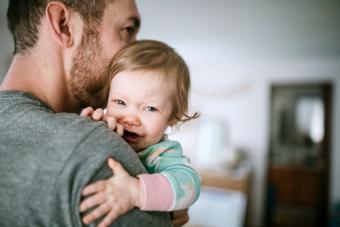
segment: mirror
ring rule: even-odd
[[[317,87],[301,87],[297,88],[289,87],[273,87],[272,96],[271,142],[270,160],[272,164],[287,164],[313,166],[317,164],[321,154],[321,146],[324,136],[325,108],[323,98],[323,92],[321,88]]]

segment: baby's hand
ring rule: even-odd
[[[102,121],[106,122],[107,126],[121,136],[123,135],[124,131],[124,129],[122,125],[118,123],[117,124],[116,118],[112,117],[114,116],[109,116],[105,114],[105,111],[101,108],[99,108],[95,110],[91,107],[87,107],[81,111],[80,116],[85,117],[89,117],[94,120],[97,121]]]
[[[121,215],[136,207],[142,207],[144,193],[142,184],[138,178],[130,176],[120,164],[112,159],[108,159],[108,164],[113,172],[113,176],[109,179],[96,182],[85,187],[81,194],[84,196],[88,196],[80,205],[80,211],[83,212],[91,208],[95,208],[85,216],[82,221],[86,224],[88,224],[105,215],[105,217],[97,226],[102,227],[110,225],[113,221]]]

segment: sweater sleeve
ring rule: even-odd
[[[70,216],[73,220],[73,224],[68,226],[80,226],[81,221],[81,217],[79,213],[79,206],[81,199],[81,192],[84,186],[86,185],[112,176],[112,172],[107,166],[107,160],[110,156],[122,164],[125,169],[132,175],[142,174],[146,172],[141,162],[133,150],[118,136],[106,129],[107,134],[101,132],[103,130],[95,130],[91,135],[86,137],[67,160],[64,167],[60,173],[56,190],[59,197],[65,201],[70,201],[67,203],[53,203],[58,210],[69,211]],[[121,216],[110,225],[113,226],[130,226],[130,223],[139,223],[139,226],[170,226],[169,219],[165,213],[150,213],[144,212],[138,209],[134,209]],[[102,220],[100,219],[90,225],[91,227],[96,225]]]
[[[138,175],[142,182],[144,187],[144,203],[142,209],[147,210],[172,211],[186,208],[193,204],[197,199],[200,192],[201,182],[199,174],[194,170],[188,158],[183,155],[181,145],[175,141],[162,141],[162,142],[152,146],[139,154],[140,157],[143,163],[150,174],[144,174]]]

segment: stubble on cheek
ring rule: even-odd
[[[82,41],[76,52],[74,57],[69,80],[70,90],[75,99],[78,101],[81,107],[90,106],[94,108],[103,107],[105,104],[108,96],[109,88],[109,84],[107,71],[110,60],[105,58],[102,50],[100,44],[98,34],[91,32],[84,32],[84,36]]]

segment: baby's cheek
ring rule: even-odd
[[[112,107],[113,106],[108,104],[107,108],[106,109],[106,115],[111,117],[115,117],[117,119],[119,118],[119,114],[120,115],[118,110]]]
[[[112,104],[110,104],[110,101],[107,105],[106,110],[106,114],[107,114],[111,115],[113,111],[112,112],[113,107],[112,109]]]
[[[156,131],[155,131],[152,138],[152,142],[150,143],[155,144],[159,142],[160,142],[164,135],[165,130],[158,130]]]

